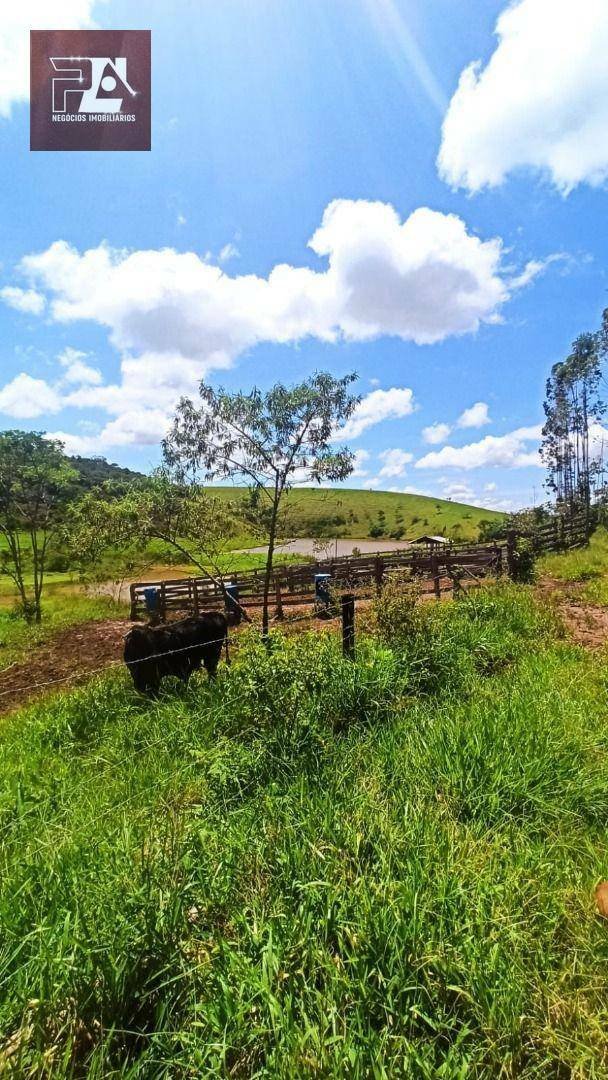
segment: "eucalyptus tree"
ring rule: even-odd
[[[547,385],[544,408],[546,419],[543,429],[542,454],[548,470],[548,486],[554,493],[559,507],[571,515],[579,509],[583,509],[588,525],[589,520],[594,479],[600,467],[592,438],[592,427],[599,423],[606,409],[600,393],[602,374],[602,334],[585,333],[578,336],[567,359],[553,366]]]
[[[10,577],[18,592],[21,610],[26,620],[40,623],[42,616],[41,601],[46,578],[47,562],[50,546],[60,533],[70,500],[77,494],[79,475],[69,465],[63,453],[63,445],[60,441],[46,438],[43,433],[8,430],[0,433],[0,536],[4,539],[0,554],[0,573]]]
[[[177,483],[159,468],[150,476],[134,482],[126,489],[110,482],[87,494],[71,506],[66,522],[64,542],[72,563],[85,576],[98,567],[101,576],[107,575],[109,565],[119,580],[147,560],[148,564],[154,561],[153,550],[159,544],[217,584],[221,584],[221,561],[237,524],[232,504],[218,498],[198,485]],[[157,551],[156,560],[164,554]]]
[[[267,636],[269,623],[269,601],[274,555],[284,494],[295,484],[308,484],[343,480],[353,471],[354,455],[346,446],[335,444],[340,429],[352,415],[360,399],[349,391],[357,376],[350,374],[338,379],[322,371],[292,387],[277,383],[265,392],[255,388],[250,393],[234,392],[200,383],[200,403],[184,398],[179,404],[171,430],[163,444],[165,463],[181,483],[188,478],[194,483],[200,475],[207,481],[227,480],[247,483],[251,493],[250,506],[264,530],[268,541],[263,598],[263,635]]]

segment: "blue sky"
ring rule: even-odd
[[[354,485],[426,491],[502,508],[543,500],[543,470],[535,465],[545,377],[579,332],[597,327],[606,299],[608,135],[608,14],[598,0],[522,0],[506,13],[504,0],[456,4],[449,0],[154,0],[145,7],[126,0],[26,0],[18,14],[0,14],[0,54],[13,57],[0,83],[0,149],[4,166],[0,194],[0,424],[62,433],[69,448],[146,469],[158,461],[158,442],[179,394],[192,392],[200,375],[235,389],[300,379],[318,369],[358,372],[364,403],[357,423],[347,432],[359,459]],[[64,28],[93,25],[110,29],[151,28],[153,47],[153,150],[149,153],[29,153],[26,31],[31,27]],[[481,64],[459,84],[461,73],[475,60]]]

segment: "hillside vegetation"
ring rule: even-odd
[[[108,462],[104,457],[95,457],[91,458],[79,456],[67,456],[66,459],[68,464],[80,474],[80,486],[83,491],[88,491],[108,481],[124,486],[135,481],[143,480],[143,474],[122,466]]]
[[[440,499],[418,495],[356,489],[294,488],[285,496],[288,512],[287,532],[294,537],[318,537],[398,539],[412,539],[424,533],[439,534],[458,540],[478,540],[480,521],[498,522],[505,520],[503,513]],[[236,488],[213,487],[213,494],[223,498],[237,500],[246,498],[246,493]]]
[[[121,670],[6,719],[0,746],[1,942],[0,1056],[15,1075],[313,1077],[603,1076],[606,1072],[608,932],[593,910],[593,886],[607,874],[608,755],[603,662],[564,642],[554,618],[526,588],[498,584],[442,606],[383,599],[359,631],[357,660],[343,661],[337,639],[329,631],[288,638],[275,631],[269,653],[250,632],[214,685],[201,680],[186,690],[169,684],[158,703],[139,700]]]

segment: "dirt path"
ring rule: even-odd
[[[565,581],[553,578],[542,578],[538,585],[537,591],[541,599],[554,602],[571,638],[577,643],[591,649],[603,648],[608,641],[608,609],[591,604],[580,597],[584,584],[580,582]]]
[[[126,619],[81,623],[67,629],[48,641],[32,646],[27,660],[16,663],[0,671],[0,713],[5,713],[42,694],[77,684],[79,677],[92,675],[95,671],[121,659],[124,636],[130,625]],[[33,684],[50,683],[64,679],[55,686],[51,685],[41,687]]]

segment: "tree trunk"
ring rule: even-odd
[[[269,628],[269,608],[270,592],[275,542],[280,491],[278,484],[275,484],[275,494],[269,532],[269,540],[267,557],[265,571],[263,595],[262,628],[262,637],[267,640]]]

